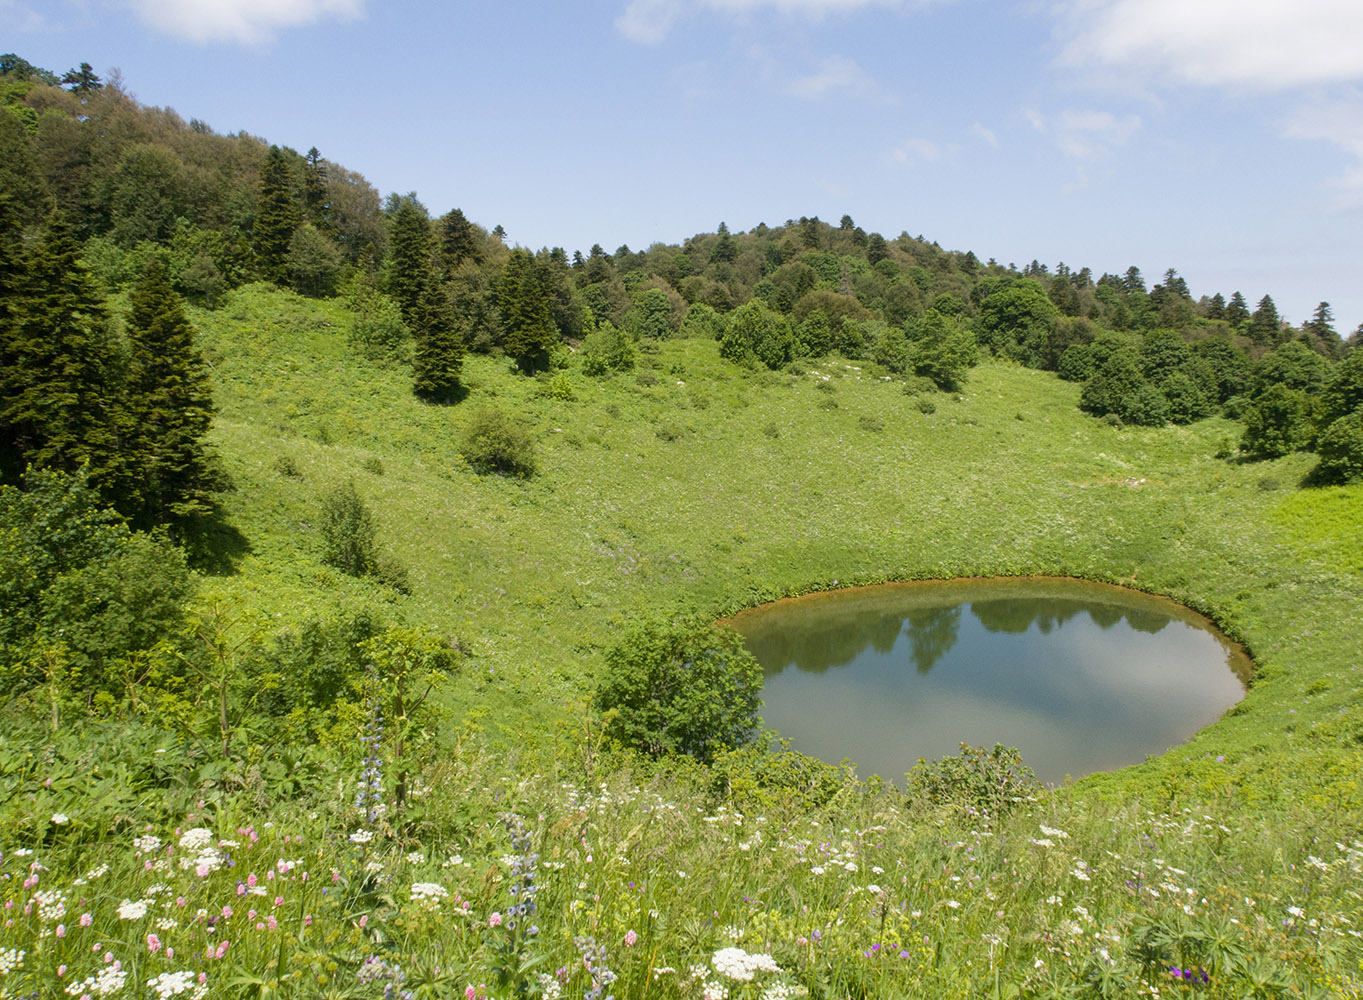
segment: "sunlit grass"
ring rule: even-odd
[[[534,428],[542,471],[527,480],[473,474],[457,450],[469,407],[432,408],[411,397],[406,370],[351,357],[343,308],[247,288],[216,314],[198,314],[222,406],[213,435],[237,484],[226,510],[250,546],[233,573],[206,580],[205,595],[257,610],[280,627],[365,604],[455,637],[468,654],[447,693],[443,750],[427,764],[417,819],[356,844],[352,776],[337,773],[335,801],[259,814],[246,798],[211,801],[174,825],[66,846],[83,818],[46,824],[47,811],[77,811],[80,797],[50,798],[32,764],[36,842],[0,842],[6,921],[0,941],[0,996],[82,982],[121,962],[130,996],[164,973],[203,973],[212,996],[379,996],[383,980],[359,981],[366,959],[376,956],[420,996],[509,996],[493,971],[509,954],[541,960],[521,978],[552,995],[581,995],[595,987],[575,937],[604,946],[616,996],[777,996],[796,987],[816,996],[1358,995],[1363,911],[1358,887],[1363,761],[1357,629],[1363,586],[1361,488],[1298,491],[1309,457],[1243,465],[1214,457],[1236,426],[1219,418],[1180,428],[1116,430],[1076,411],[1077,387],[1015,366],[987,363],[972,371],[962,394],[934,396],[935,411],[858,362],[827,360],[794,373],[748,373],[718,359],[714,343],[679,340],[642,353],[640,370],[595,381],[569,365],[575,399],[552,399],[497,358],[468,358],[469,403],[498,405]],[[586,707],[601,654],[633,616],[659,605],[718,615],[781,596],[879,580],[1022,574],[1076,575],[1166,594],[1206,612],[1254,652],[1260,668],[1249,694],[1227,717],[1161,757],[1019,804],[1007,819],[971,817],[846,781],[829,801],[766,793],[729,775],[670,768],[648,775],[599,748]],[[407,598],[320,565],[319,497],[348,477],[373,509],[382,546],[408,567],[413,593]],[[538,935],[513,942],[505,923],[511,844],[505,814],[523,818],[539,856]],[[184,832],[202,824],[230,865],[180,867]],[[725,947],[768,956],[780,970],[732,980],[712,960]],[[38,892],[62,892],[62,916],[44,915]],[[145,916],[120,919],[122,902],[149,901]],[[137,856],[136,833],[159,837],[159,849]]]

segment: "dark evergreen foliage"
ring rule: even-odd
[[[215,509],[214,495],[226,486],[225,476],[205,440],[214,412],[208,368],[195,342],[195,332],[160,263],[153,261],[133,293],[126,327],[130,347],[124,438],[129,473],[120,503],[138,525],[179,524]]]
[[[289,156],[277,146],[271,146],[261,169],[257,214],[252,231],[256,273],[261,279],[283,285],[288,283],[289,252],[295,231],[302,220],[300,209],[294,197],[292,171]]]
[[[549,301],[544,288],[540,270],[532,254],[520,248],[512,250],[497,286],[496,299],[502,326],[502,347],[522,373],[530,374],[547,369],[549,362],[549,351],[557,336],[551,316]]]
[[[72,471],[88,464],[92,481],[104,491],[122,478],[117,433],[120,406],[119,374],[103,301],[81,259],[80,247],[63,221],[53,219],[44,237],[25,254],[16,239],[13,224],[0,252],[0,282],[5,282],[0,309],[0,466],[5,480],[13,483],[28,465]]]

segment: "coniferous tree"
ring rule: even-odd
[[[104,304],[80,256],[79,246],[62,220],[54,217],[43,240],[29,252],[17,251],[13,232],[2,235],[6,250],[0,257],[0,280],[5,283],[0,311],[0,467],[6,480],[14,481],[27,465],[73,471],[86,464],[91,482],[106,492],[120,477],[115,433],[118,416],[118,382]]]
[[[416,345],[413,367],[414,393],[432,402],[449,404],[457,401],[461,390],[460,380],[464,351],[463,341],[457,330],[449,299],[440,283],[431,278],[426,281],[420,295],[413,328]]]
[[[207,365],[194,342],[195,332],[160,262],[154,260],[134,290],[126,326],[130,349],[127,389],[127,425],[125,446],[136,471],[135,483],[122,504],[138,525],[173,524],[214,509],[213,494],[225,486],[224,476],[204,440],[211,425],[213,407]]]
[[[87,62],[82,62],[77,69],[72,69],[66,72],[61,79],[61,85],[68,87],[74,94],[85,95],[102,89],[104,85],[99,76],[94,73],[91,65]]]
[[[387,292],[398,304],[409,327],[416,328],[423,290],[432,279],[432,237],[430,221],[425,209],[412,196],[400,199],[392,215],[389,242],[389,256],[387,272]]]
[[[301,213],[293,195],[290,166],[287,154],[277,146],[271,146],[262,167],[257,215],[253,231],[257,276],[280,285],[289,283],[288,258],[294,233],[301,221]]]
[[[1236,329],[1251,316],[1245,299],[1241,292],[1237,291],[1232,294],[1230,300],[1226,307],[1225,319]]]
[[[1259,302],[1256,309],[1250,318],[1248,335],[1256,344],[1271,345],[1278,339],[1281,323],[1276,306],[1270,295],[1265,294]]]
[[[455,208],[440,218],[440,251],[442,268],[447,274],[453,272],[466,260],[476,263],[481,261],[482,255],[475,227],[467,219],[461,209]]]
[[[539,267],[533,256],[527,251],[518,247],[512,251],[498,286],[496,298],[502,321],[504,349],[524,374],[532,374],[547,367],[549,349],[556,336],[547,295],[544,290]]]
[[[303,178],[303,200],[306,220],[324,231],[330,224],[328,198],[327,172],[326,163],[322,158],[319,150],[314,145],[306,154],[306,167]]]
[[[731,263],[737,257],[737,246],[731,235],[725,222],[721,221],[718,228],[717,239],[708,257],[711,263]]]

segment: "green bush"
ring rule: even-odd
[[[474,412],[462,436],[461,452],[472,468],[481,473],[495,473],[527,477],[535,473],[537,462],[534,438],[528,427],[499,409],[484,406]]]
[[[410,337],[410,333],[404,321],[398,304],[386,295],[375,293],[362,300],[349,334],[349,344],[361,356],[374,360],[401,356]]]
[[[686,754],[708,763],[719,750],[747,745],[758,732],[762,669],[735,631],[700,620],[680,621],[648,620],[633,627],[606,653],[605,672],[595,694],[596,707],[607,714],[606,735],[653,758],[672,753]]]
[[[1314,475],[1319,482],[1345,484],[1363,482],[1363,407],[1351,414],[1333,421],[1320,436],[1317,443],[1317,450],[1320,460]]]
[[[372,574],[377,566],[377,554],[375,546],[375,529],[370,511],[358,494],[352,480],[347,480],[326,493],[322,498],[320,528],[323,548],[321,561],[353,576]]]
[[[604,321],[584,338],[580,351],[582,370],[587,376],[598,377],[614,371],[627,371],[634,368],[636,361],[636,351],[632,340],[627,333],[617,328],[608,321]]]
[[[1024,764],[1018,749],[997,744],[991,749],[962,743],[960,755],[947,756],[935,761],[920,760],[906,776],[909,793],[931,804],[953,806],[971,814],[1000,815],[1016,803],[1034,794],[1041,787],[1031,769]]]

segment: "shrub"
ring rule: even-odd
[[[1279,385],[1272,385],[1248,406],[1245,413],[1245,430],[1240,446],[1242,451],[1257,458],[1277,458],[1309,446],[1313,432],[1310,399],[1304,392]]]
[[[381,459],[374,455],[363,460],[360,467],[365,471],[376,476],[380,476],[384,475],[384,466]]]
[[[366,298],[360,305],[349,334],[349,344],[358,354],[371,360],[399,357],[410,337],[410,333],[404,321],[398,304],[388,296],[375,293]]]
[[[608,321],[603,321],[597,329],[588,334],[582,343],[580,354],[583,373],[596,378],[612,371],[626,371],[635,367],[636,353],[632,339]]]
[[[539,395],[551,399],[562,401],[573,401],[576,397],[575,391],[571,377],[565,372],[560,371],[540,380],[538,388]]]
[[[762,670],[736,631],[699,620],[681,621],[647,620],[631,628],[606,654],[605,672],[595,695],[595,706],[607,714],[606,736],[653,757],[671,753],[684,753],[708,763],[720,749],[742,746],[752,740],[758,731]]]
[[[302,479],[302,472],[295,458],[289,454],[278,456],[272,465],[273,470],[278,474],[287,478]]]
[[[936,404],[931,398],[921,397],[916,400],[916,406],[919,411],[927,416],[936,413]]]
[[[1343,484],[1363,482],[1363,407],[1351,414],[1333,421],[1320,436],[1317,443],[1317,450],[1320,460],[1315,473],[1315,478],[1322,482]]]
[[[375,548],[375,529],[370,511],[358,494],[352,480],[347,480],[323,495],[320,525],[323,546],[322,561],[352,576],[362,576],[374,571],[377,565],[377,556]]]
[[[527,477],[535,473],[537,461],[533,436],[528,428],[502,411],[491,407],[484,407],[474,412],[464,432],[461,444],[461,451],[465,458],[476,471],[484,473],[497,473]]]
[[[954,806],[970,814],[1000,815],[1016,802],[1035,793],[1040,787],[1031,769],[1024,764],[1018,749],[997,744],[991,749],[962,743],[960,755],[944,757],[936,761],[920,760],[906,776],[909,792],[932,804]]]

